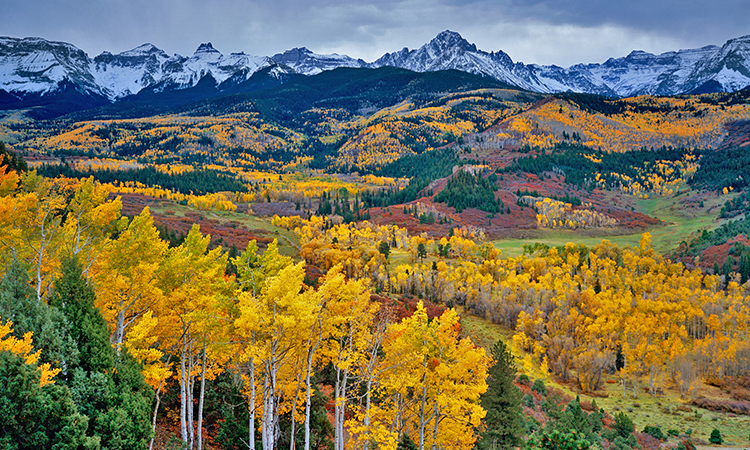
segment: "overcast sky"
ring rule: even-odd
[[[505,51],[513,60],[526,63],[555,64],[566,67],[576,63],[602,62],[611,57],[623,57],[635,49],[654,53],[722,44],[729,39],[750,34],[750,0],[366,0],[346,3],[330,0],[0,0],[0,36],[23,37],[34,36],[73,44],[93,57],[104,51],[119,53],[148,42],[171,54],[190,56],[201,43],[208,42],[224,54],[235,52],[269,56],[294,47],[306,47],[317,53],[340,53],[371,62],[387,52],[397,51],[404,47],[418,48],[444,30],[455,31],[484,51]]]

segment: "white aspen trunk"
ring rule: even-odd
[[[153,450],[153,446],[155,438],[155,432],[156,428],[157,416],[161,398],[160,393],[162,387],[164,383],[164,380],[161,380],[155,394],[156,402],[156,406],[155,404],[154,411],[152,421],[152,432],[154,436],[150,439],[149,450]],[[166,365],[169,366],[173,355],[171,352],[167,360]]]
[[[306,376],[306,404],[305,411],[304,434],[304,450],[310,450],[310,439],[311,433],[310,429],[311,411],[311,374],[312,352],[310,352],[308,356],[308,362]]]
[[[434,407],[434,417],[435,415],[434,423],[433,436],[431,448],[433,450],[437,449],[438,435],[440,416],[439,410],[439,406],[437,400],[437,395]]]
[[[125,312],[121,309],[118,313],[116,319],[116,327],[114,339],[113,343],[118,356],[120,356],[121,352],[121,348],[124,340],[124,334]],[[122,303],[119,305],[122,306]]]
[[[248,448],[251,450],[255,450],[255,426],[256,404],[255,367],[254,362],[254,358],[250,358],[249,365],[250,390],[249,413],[249,435]]]
[[[180,365],[180,398],[181,402],[180,409],[180,426],[181,436],[183,443],[188,444],[187,417],[187,399],[186,376],[186,342],[183,341],[181,346]]]
[[[42,232],[42,241],[41,241],[38,253],[37,269],[36,271],[37,285],[36,289],[37,297],[38,302],[42,302],[42,293],[41,295],[42,287],[42,278],[41,274],[42,260],[45,246],[44,241],[44,235]]]
[[[269,393],[270,389],[269,382],[269,368],[266,367],[264,375],[263,405],[263,409],[261,421],[261,437],[263,450],[271,450],[268,435],[269,422],[268,417],[270,415],[269,406]]]
[[[391,432],[397,432],[400,438],[401,434],[401,423],[402,417],[401,398],[400,394],[397,393],[395,397],[396,410],[396,414],[394,420],[394,428],[391,429]]]
[[[336,424],[335,433],[336,434],[337,450],[344,450],[344,425],[345,417],[346,401],[348,378],[348,368],[343,371],[343,376],[339,385],[338,380],[337,381],[337,390],[336,413],[335,420]]]
[[[295,419],[297,403],[298,401],[299,393],[301,389],[302,378],[300,375],[298,382],[294,398],[294,401],[292,405],[291,415],[290,446],[290,450],[294,450],[295,448],[296,421]]]
[[[206,350],[206,346],[205,341],[203,347],[202,363],[201,380],[201,384],[199,402],[198,420],[197,435],[197,449],[202,450],[202,438],[203,416],[204,405],[205,389],[206,360],[207,359]]]
[[[419,421],[419,441],[418,446],[419,450],[424,450],[424,443],[426,420],[426,409],[427,395],[426,376],[426,372],[422,378],[422,397],[420,406]],[[426,356],[425,358],[425,365],[426,363]]]
[[[312,365],[314,354],[322,339],[322,328],[320,333],[318,333],[318,338],[315,345],[310,349],[308,353],[306,373],[306,400],[305,421],[304,425],[305,429],[304,450],[310,450],[310,438],[311,434],[310,430],[311,410],[311,379]],[[318,319],[318,324],[322,326],[321,322],[322,318],[319,314]]]
[[[153,450],[153,446],[155,438],[155,431],[156,427],[157,415],[160,404],[161,397],[160,392],[164,381],[160,381],[159,385],[155,394],[156,403],[154,409],[152,421],[152,437],[149,444],[149,450]]]
[[[368,437],[368,439],[364,441],[363,448],[365,450],[369,450],[369,432],[371,420],[370,416],[371,404],[371,399],[372,377],[371,373],[366,384],[365,409],[364,426],[365,424],[365,432]],[[309,450],[308,448],[304,450]]]
[[[194,425],[195,427],[193,406],[194,400],[194,385],[193,370],[195,366],[195,363],[193,354],[192,341],[190,343],[188,357],[187,386],[187,408],[189,443],[189,448],[193,449],[195,445],[195,432]]]
[[[271,412],[272,426],[270,430],[271,434],[271,440],[273,448],[275,449],[281,433],[277,406],[279,403],[281,393],[276,389],[277,385],[278,362],[274,359],[273,364],[273,370],[271,376]]]

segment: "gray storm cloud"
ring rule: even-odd
[[[456,31],[485,51],[503,50],[516,61],[567,66],[580,62],[600,62],[609,57],[619,57],[637,49],[654,53],[710,45],[720,45],[730,38],[750,34],[750,11],[747,0],[632,0],[628,1],[594,0],[444,0],[440,1],[412,0],[345,3],[326,0],[277,0],[273,1],[227,0],[207,2],[203,0],[132,0],[125,2],[110,0],[5,0],[0,7],[3,23],[0,34],[15,37],[37,36],[72,43],[93,56],[105,50],[118,53],[148,42],[170,53],[190,55],[200,43],[209,41],[224,54],[243,51],[255,55],[271,55],[293,47],[305,46],[318,53],[342,53],[369,61],[404,47],[417,48],[445,29]]]

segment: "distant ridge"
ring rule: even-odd
[[[233,53],[225,56],[209,43],[202,43],[192,56],[169,55],[150,43],[116,55],[106,51],[92,59],[74,45],[37,38],[0,37],[0,108],[14,108],[53,103],[63,96],[74,110],[116,101],[147,92],[154,94],[200,87],[202,92],[217,94],[284,83],[293,76],[310,76],[341,67],[356,68],[375,68],[389,66],[420,72],[429,72],[453,69],[490,78],[539,93],[576,92],[619,97],[717,92],[734,92],[750,86],[750,35],[732,39],[720,46],[710,45],[699,49],[681,50],[657,55],[635,50],[625,57],[611,58],[600,64],[579,64],[566,68],[514,62],[509,55],[500,50],[491,52],[482,51],[455,32],[446,30],[418,49],[405,49],[385,55],[371,63],[344,55],[319,55],[304,47],[294,48],[270,57]]]

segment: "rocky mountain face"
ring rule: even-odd
[[[210,79],[218,86],[225,82],[240,83],[247,80],[259,70],[280,66],[269,57],[250,56],[243,53],[234,53],[224,56],[209,43],[201,44],[191,57],[176,55],[170,56],[151,44],[145,44],[134,49],[117,54],[105,52],[92,59],[81,50],[69,44],[36,38],[16,39],[18,38],[0,38],[0,88],[11,94],[21,96],[29,93],[44,95],[56,93],[63,82],[72,83],[80,93],[105,97],[112,101],[147,90],[158,92],[195,87],[201,80]],[[278,67],[283,72],[291,70]]]
[[[272,56],[272,59],[278,63],[291,68],[297,73],[309,76],[318,74],[323,71],[330,70],[341,67],[357,68],[368,67],[367,63],[361,59],[355,59],[345,55],[332,54],[326,55],[316,54],[306,48],[295,48]]]
[[[732,92],[750,86],[750,36],[733,39],[723,45],[665,53],[656,55],[637,50],[623,58],[612,58],[601,64],[579,64],[566,68],[513,62],[510,56],[502,51],[490,52],[482,51],[455,32],[445,31],[418,49],[408,49],[386,54],[372,63],[338,54],[321,55],[304,48],[295,48],[271,57],[247,55],[243,53],[222,54],[209,43],[201,44],[192,56],[169,55],[149,43],[117,55],[105,52],[92,59],[83,51],[70,44],[37,38],[0,37],[0,105],[72,91],[78,96],[115,101],[144,92],[157,93],[210,85],[220,91],[243,85],[256,74],[277,78],[279,84],[295,73],[309,76],[340,67],[371,68],[390,66],[421,72],[454,69],[484,76],[539,93],[576,92],[622,97],[646,94],[663,95],[710,92]]]
[[[662,95],[672,95],[696,92],[732,92],[750,86],[750,36],[730,40],[721,47],[711,46],[690,50],[683,50],[655,55],[641,51],[635,51],[623,58],[612,58],[601,64],[580,64],[565,68],[532,64],[514,63],[508,55],[501,51],[489,53],[478,49],[455,32],[445,31],[428,43],[416,50],[403,49],[399,52],[386,54],[369,66],[374,67],[389,65],[417,71],[429,71],[455,69],[486,76],[536,92],[551,93],[567,91],[625,97],[645,94]]]

